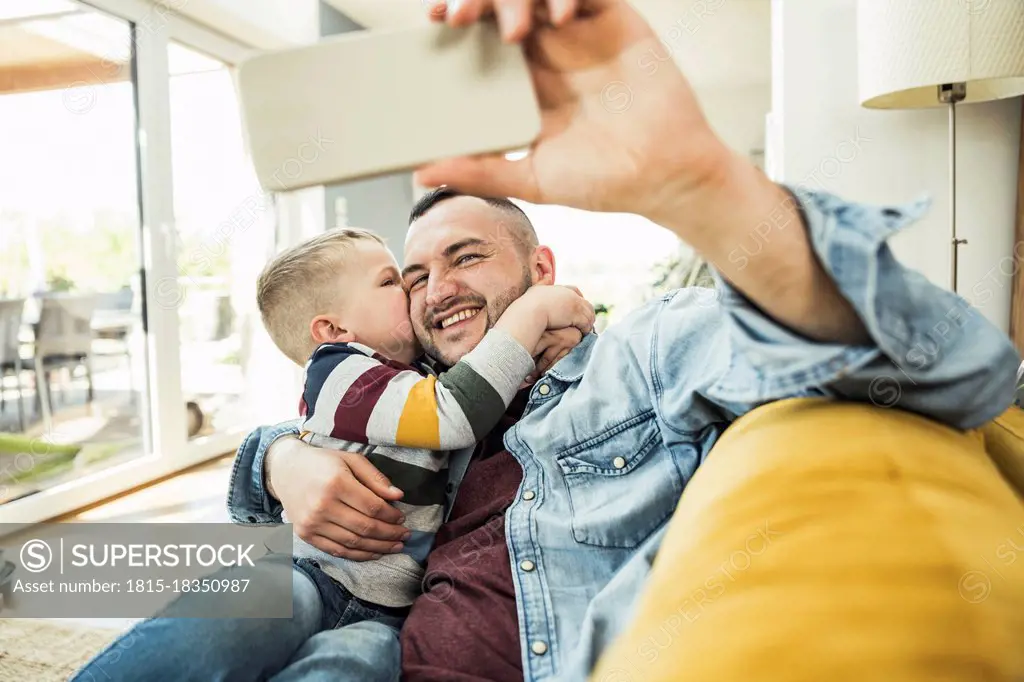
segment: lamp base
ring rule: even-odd
[[[956,224],[956,104],[963,101],[966,97],[966,82],[957,82],[939,85],[937,89],[938,101],[949,105],[950,195],[950,236],[951,240],[950,267],[950,287],[953,292],[957,293],[958,257],[958,249],[961,244],[966,244],[967,240],[958,238]]]

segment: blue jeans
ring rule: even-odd
[[[375,606],[354,598],[345,588],[323,573],[314,561],[273,554],[256,562],[255,570],[280,570],[280,561],[293,562],[293,613],[291,618],[213,618],[175,617],[176,613],[216,612],[216,598],[209,594],[187,593],[174,600],[156,617],[137,624],[79,670],[72,679],[76,682],[163,680],[209,682],[271,680],[275,682],[345,680],[376,682],[398,682],[400,674],[400,651],[398,633],[407,610]],[[253,613],[258,612],[259,602],[253,599]]]

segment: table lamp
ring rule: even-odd
[[[1024,94],[1024,0],[857,0],[859,96],[862,107],[882,109],[907,109],[946,106],[949,112],[950,212],[950,289],[957,292],[957,263],[959,246],[967,242],[957,237],[956,226],[956,105],[1007,98]]]

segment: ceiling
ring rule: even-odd
[[[0,0],[0,92],[13,92],[56,87],[79,81],[117,81],[127,78],[130,40],[127,23],[96,13],[67,0]],[[665,51],[672,54],[699,91],[732,90],[770,84],[771,53],[770,0],[634,0],[636,5],[662,40]],[[355,21],[370,28],[393,28],[426,22],[426,0],[324,0]]]
[[[770,0],[636,0],[632,2],[644,16],[698,89],[729,89],[769,84],[771,68]],[[324,0],[329,4],[364,26],[371,28],[393,28],[426,22],[425,0]]]
[[[70,3],[58,4],[60,0],[48,0],[36,6],[25,5],[22,0],[0,0],[0,95],[74,87],[90,86],[127,81],[131,77],[132,39],[131,28],[128,22]],[[177,43],[171,43],[168,49],[170,75],[204,72],[223,68],[224,64]]]
[[[80,85],[117,82],[129,79],[130,35],[128,24],[61,0],[27,3],[22,0],[3,0],[0,4],[0,94],[52,89]]]
[[[85,56],[85,52],[73,48],[63,43],[40,36],[16,25],[0,25],[0,68],[21,64],[37,64],[45,62],[60,62],[81,59]]]

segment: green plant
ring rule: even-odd
[[[81,466],[86,466],[108,459],[122,450],[124,445],[118,443],[58,444],[17,434],[0,434],[0,460],[7,459],[5,469],[7,482],[18,484],[24,484],[69,471],[77,463]]]
[[[49,291],[58,292],[69,292],[76,289],[75,283],[64,275],[51,272],[47,277],[47,287]]]
[[[715,288],[715,282],[711,272],[709,264],[694,253],[687,247],[681,245],[678,250],[655,266],[651,287],[656,296],[679,288],[695,286],[710,288]]]
[[[235,348],[228,351],[220,355],[218,359],[218,364],[226,364],[241,365],[241,355],[239,349]]]
[[[0,433],[0,454],[19,455],[23,454],[34,455],[68,455],[73,456],[79,452],[82,446],[74,444],[58,444],[18,434],[8,433]]]

